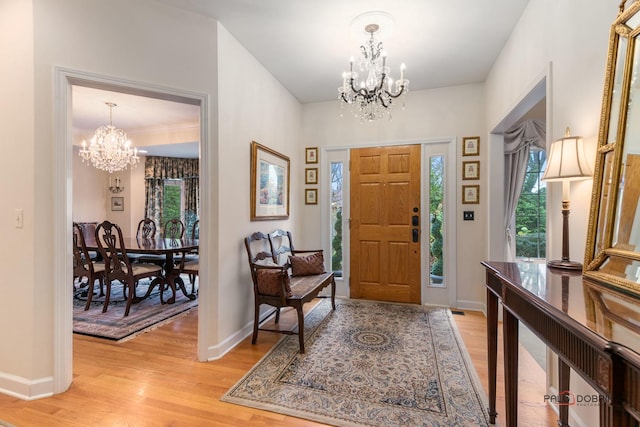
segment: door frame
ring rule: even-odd
[[[205,189],[211,180],[211,173],[208,168],[213,151],[208,145],[209,125],[209,95],[153,85],[54,66],[54,73],[54,201],[54,241],[53,262],[54,266],[53,337],[53,393],[62,393],[68,389],[73,380],[73,322],[72,289],[68,285],[72,280],[72,177],[73,136],[72,131],[72,86],[84,86],[176,101],[200,106],[200,187]],[[198,342],[197,346],[198,360],[207,361],[208,348],[205,338],[210,327],[214,309],[209,295],[214,291],[208,286],[204,286],[199,291]],[[206,257],[215,247],[214,242],[207,238],[208,225],[204,222],[201,227],[200,252],[202,257]],[[200,211],[202,217],[209,218],[209,197],[207,192],[201,191]],[[207,263],[204,263],[199,273],[201,283],[209,283]]]
[[[445,145],[450,167],[447,170],[446,179],[449,184],[445,206],[448,210],[446,218],[447,223],[454,225],[448,227],[445,233],[445,238],[448,243],[445,261],[445,275],[449,282],[444,297],[439,296],[437,302],[429,302],[427,296],[433,297],[425,280],[425,272],[429,270],[428,262],[424,255],[429,249],[428,244],[425,249],[425,239],[421,237],[421,305],[456,306],[457,296],[456,285],[456,263],[450,260],[455,260],[456,252],[456,226],[457,210],[456,151],[457,141],[456,137],[444,138],[356,144],[346,146],[322,147],[321,169],[326,172],[320,186],[321,197],[329,203],[330,193],[330,162],[335,161],[344,161],[346,169],[343,175],[343,230],[349,230],[350,204],[350,179],[349,174],[350,150],[358,148],[385,147],[407,145],[421,145],[421,213],[428,209],[428,193],[425,189],[425,184],[428,180],[428,171],[425,167],[425,157],[426,147],[433,145]],[[348,298],[350,286],[348,279],[350,275],[350,248],[349,233],[343,231],[343,277],[341,282],[337,279],[337,295]],[[322,246],[327,253],[331,253],[330,231],[330,210],[326,208],[322,214]],[[423,234],[429,230],[428,215],[421,215],[421,229]]]

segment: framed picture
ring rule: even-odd
[[[318,168],[306,168],[305,171],[305,184],[317,184],[318,182]]]
[[[124,211],[124,197],[118,196],[120,197],[111,197],[111,211]]]
[[[463,161],[463,173],[462,180],[476,180],[480,179],[480,161]]]
[[[289,218],[289,193],[290,161],[288,157],[254,141],[251,144],[250,192],[251,214],[251,220],[261,220],[284,219]]]
[[[463,156],[475,156],[480,154],[480,137],[477,136],[473,137],[463,137]]]
[[[318,163],[318,151],[317,147],[307,147],[305,150],[305,160],[307,164],[313,164]]]
[[[305,189],[305,204],[310,205],[316,205],[317,203],[317,189]]]
[[[462,185],[462,204],[479,204],[479,197],[480,185]]]

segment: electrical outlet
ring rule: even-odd
[[[474,211],[464,211],[463,214],[463,220],[468,221],[473,221],[474,219]]]

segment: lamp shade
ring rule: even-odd
[[[574,180],[586,179],[592,176],[592,172],[587,161],[584,150],[584,144],[582,138],[577,136],[569,136],[569,132],[567,129],[567,136],[561,139],[554,141],[551,147],[546,168],[542,180],[551,182],[555,181]]]

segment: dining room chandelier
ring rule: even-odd
[[[109,125],[99,127],[87,146],[86,140],[82,142],[82,147],[79,152],[83,162],[88,161],[96,168],[110,173],[126,169],[128,165],[135,166],[139,161],[136,148],[131,148],[131,142],[128,138],[126,132],[121,129],[115,128],[112,123],[112,109],[118,105],[109,101],[105,103],[109,108]]]
[[[361,56],[356,66],[362,74],[362,79],[358,72],[354,71],[354,57],[350,58],[349,71],[342,74],[343,83],[338,89],[339,97],[342,101],[341,106],[348,105],[355,117],[360,118],[361,122],[368,121],[373,121],[384,117],[385,113],[391,120],[391,108],[394,104],[395,99],[407,93],[409,81],[404,78],[405,64],[401,64],[400,71],[400,77],[395,83],[389,74],[391,69],[386,65],[387,52],[383,50],[383,43],[373,36],[380,30],[379,24],[371,23],[365,26],[365,32],[369,34],[369,38],[365,45],[360,46]]]

